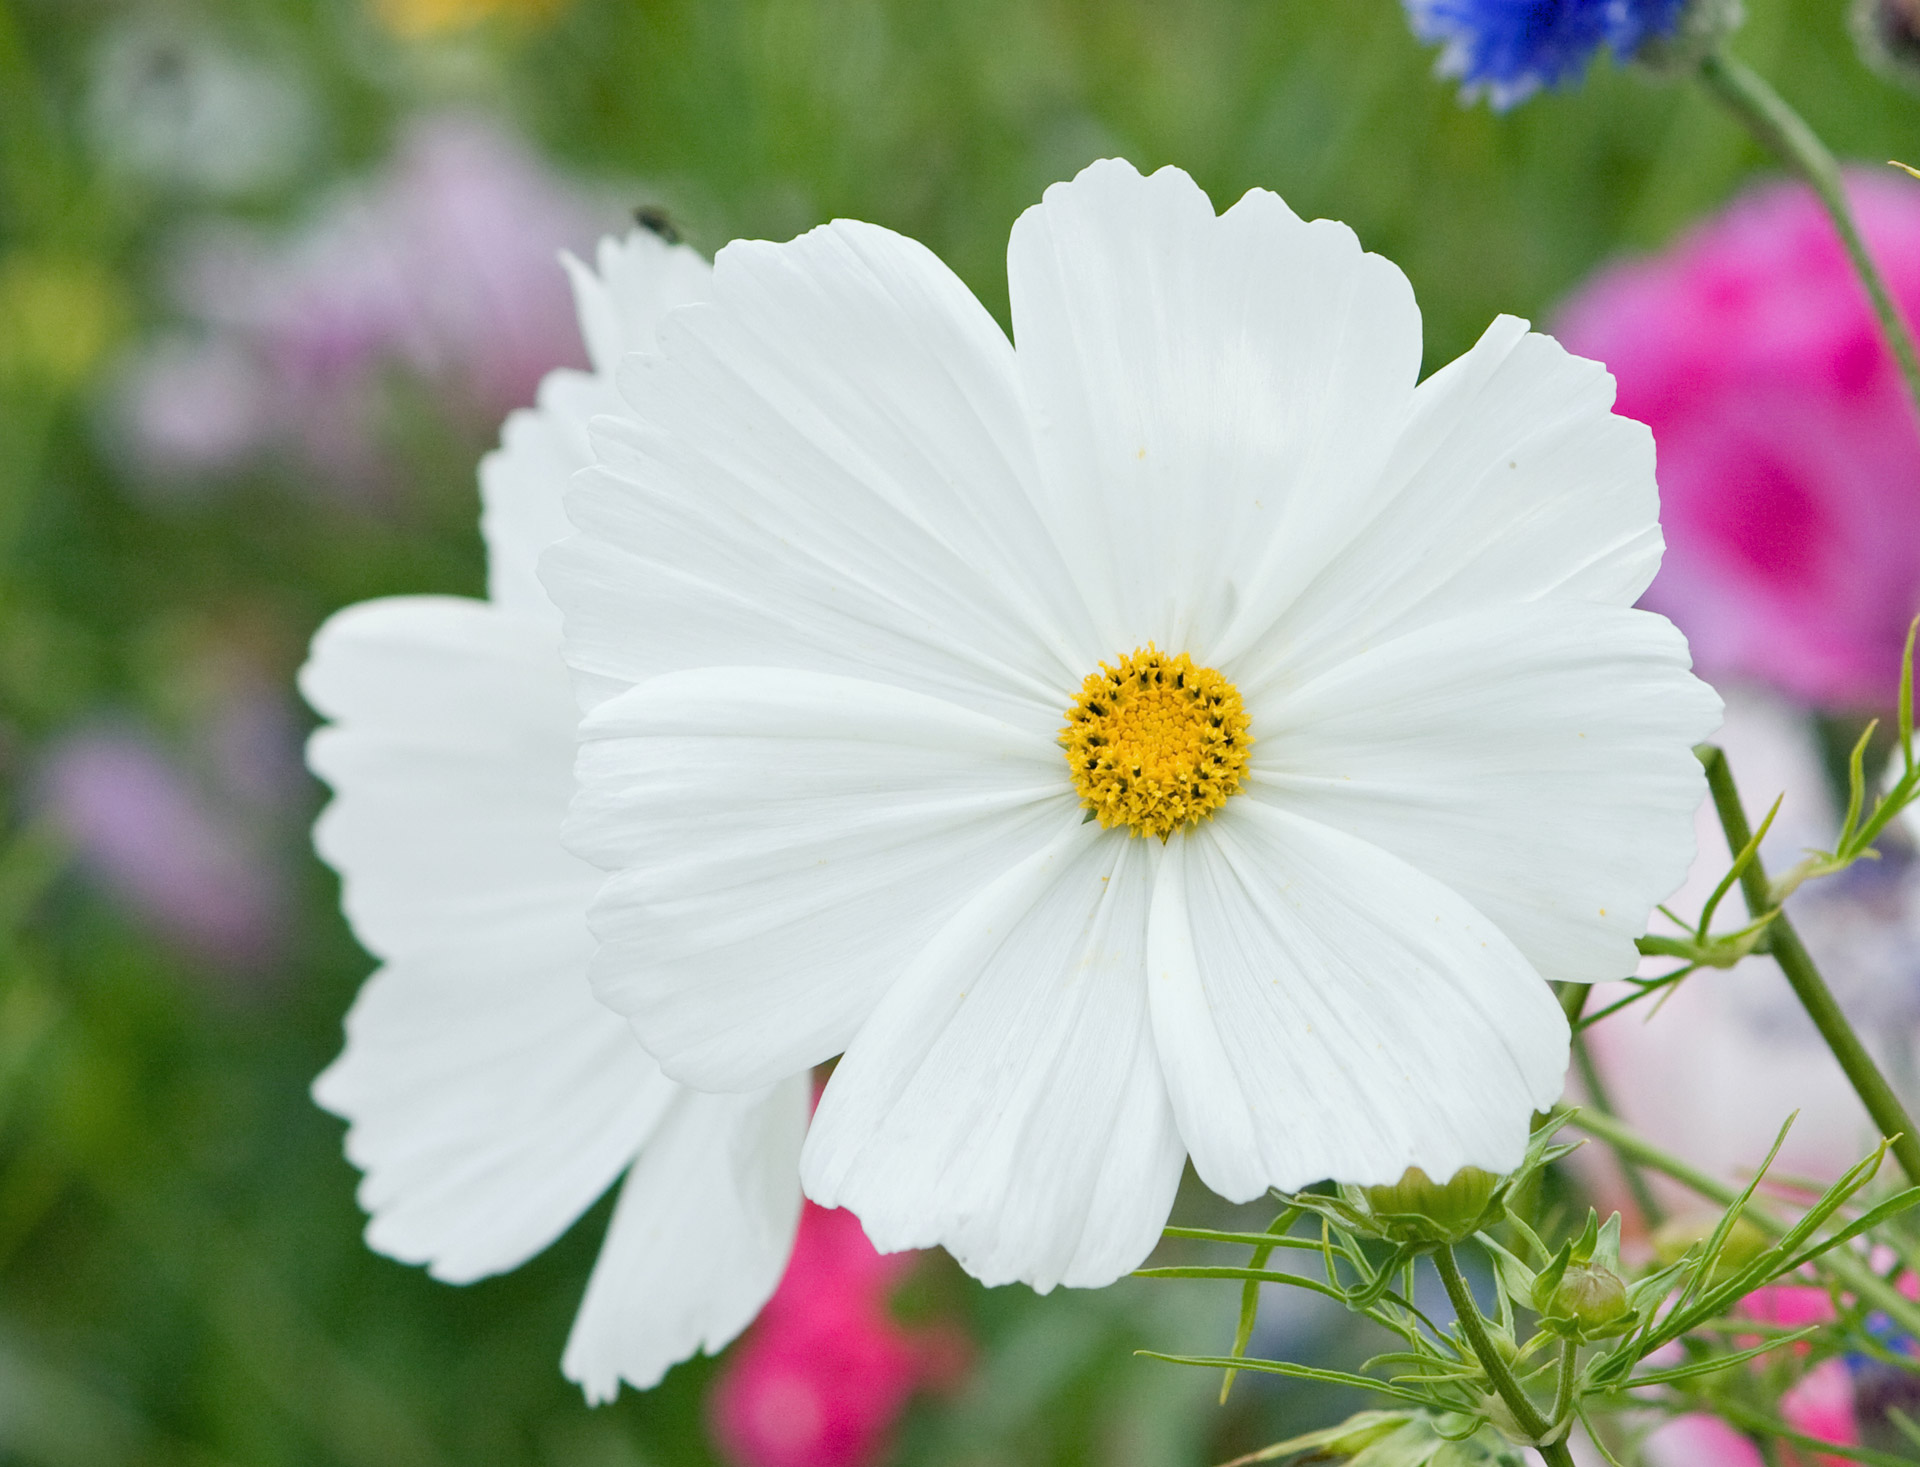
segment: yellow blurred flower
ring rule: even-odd
[[[0,260],[0,386],[37,387],[63,393],[81,384],[122,331],[128,313],[121,285],[108,271],[91,261],[57,258],[18,252]]]
[[[540,22],[553,18],[565,5],[568,0],[373,0],[374,9],[382,23],[394,34],[404,39],[422,39],[465,29],[495,18],[511,21]]]

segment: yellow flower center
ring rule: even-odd
[[[1175,830],[1209,817],[1239,788],[1250,749],[1249,718],[1238,690],[1216,670],[1196,666],[1188,655],[1169,656],[1148,645],[1089,675],[1069,710],[1060,737],[1081,802],[1106,827],[1129,826],[1134,834],[1168,837]]]

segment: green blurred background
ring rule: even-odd
[[[459,115],[516,135],[593,208],[663,207],[704,251],[737,236],[786,237],[836,215],[875,220],[927,241],[1004,317],[1006,231],[1045,186],[1103,154],[1187,168],[1223,206],[1253,185],[1277,189],[1303,214],[1338,217],[1409,272],[1426,315],[1429,368],[1459,353],[1500,310],[1549,319],[1555,302],[1605,257],[1657,246],[1731,195],[1765,160],[1699,93],[1610,69],[1504,117],[1460,106],[1389,0],[599,0],[500,7],[325,0],[0,0],[0,789],[0,1462],[44,1464],[695,1464],[713,1459],[700,1404],[713,1363],[682,1366],[660,1390],[591,1412],[558,1373],[559,1351],[604,1225],[604,1206],[518,1274],[455,1290],[365,1250],[339,1123],[312,1107],[305,1086],[338,1049],[340,1018],[369,965],[338,916],[336,884],[305,845],[321,792],[297,771],[305,718],[290,683],[312,629],[335,607],[381,593],[483,589],[472,473],[498,422],[434,371],[375,354],[371,460],[347,475],[278,439],[209,473],[152,474],[124,421],[129,382],[160,341],[211,330],[205,291],[183,306],[179,262],[217,224],[296,241],[346,182],[376,176],[415,118]],[[1131,1357],[1138,1346],[1216,1350],[1231,1336],[1231,1286],[1130,1284],[1095,1294],[982,1291],[941,1259],[925,1261],[898,1302],[902,1312],[959,1323],[976,1341],[971,1375],[952,1393],[915,1404],[892,1455],[912,1463],[1204,1463],[1322,1423],[1350,1404],[1245,1382],[1222,1412],[1212,1378]],[[1920,156],[1920,106],[1860,67],[1838,0],[1755,0],[1739,46],[1848,158]],[[1268,1319],[1329,1358],[1357,1358],[1358,1344],[1288,1299]],[[182,125],[179,95],[206,66],[232,81],[210,130]],[[195,874],[244,907],[197,929],[168,911]],[[1176,1218],[1228,1216],[1190,1186]]]

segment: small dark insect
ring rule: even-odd
[[[682,242],[682,233],[669,212],[662,206],[650,204],[637,206],[633,211],[633,218],[637,225],[648,230],[668,244],[678,244]]]

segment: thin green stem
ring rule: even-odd
[[[1574,1396],[1574,1385],[1577,1373],[1577,1343],[1572,1339],[1566,1339],[1562,1343],[1558,1364],[1555,1397],[1552,1418],[1554,1422],[1570,1421]]]
[[[1591,990],[1591,985],[1584,983],[1560,983],[1556,985],[1558,998],[1569,1026],[1577,1033]]]
[[[1775,958],[1795,994],[1835,1058],[1882,1136],[1890,1139],[1893,1155],[1911,1182],[1920,1186],[1920,1131],[1848,1021],[1785,913],[1780,911],[1768,927],[1763,947]],[[1715,745],[1701,745],[1699,751],[1716,811],[1732,851],[1744,849],[1752,834],[1725,754]],[[1758,918],[1776,910],[1779,905],[1757,852],[1741,875],[1742,888],[1752,916]]]
[[[1885,282],[1873,260],[1847,200],[1839,164],[1817,135],[1764,78],[1726,51],[1710,52],[1701,62],[1700,75],[1710,92],[1781,162],[1811,185],[1830,217],[1866,293],[1883,334],[1897,362],[1916,412],[1920,414],[1920,354]]]
[[[1617,1115],[1618,1111],[1592,1057],[1583,1032],[1575,1031],[1572,1043],[1574,1058],[1583,1085],[1594,1108],[1608,1115]],[[1620,1169],[1629,1191],[1646,1227],[1650,1230],[1659,1226],[1664,1219],[1664,1211],[1660,1206],[1639,1166],[1631,1160],[1620,1158]]]
[[[1512,1373],[1487,1332],[1486,1323],[1449,1246],[1442,1246],[1432,1255],[1468,1344],[1498,1396],[1506,1405],[1519,1429],[1530,1439],[1539,1442],[1553,1425],[1544,1417]],[[1558,1457],[1544,1446],[1541,1452],[1549,1463],[1571,1463],[1561,1442]]]
[[[1738,1200],[1741,1190],[1704,1172],[1639,1135],[1616,1118],[1583,1108],[1572,1117],[1571,1124],[1609,1146],[1615,1153],[1674,1180],[1704,1198],[1726,1208]],[[1905,1297],[1893,1284],[1879,1275],[1861,1256],[1843,1247],[1826,1252],[1816,1266],[1827,1269],[1861,1300],[1885,1312],[1908,1333],[1920,1332],[1920,1306]],[[1756,1200],[1748,1203],[1741,1215],[1774,1239],[1783,1236],[1789,1228],[1786,1222]]]

